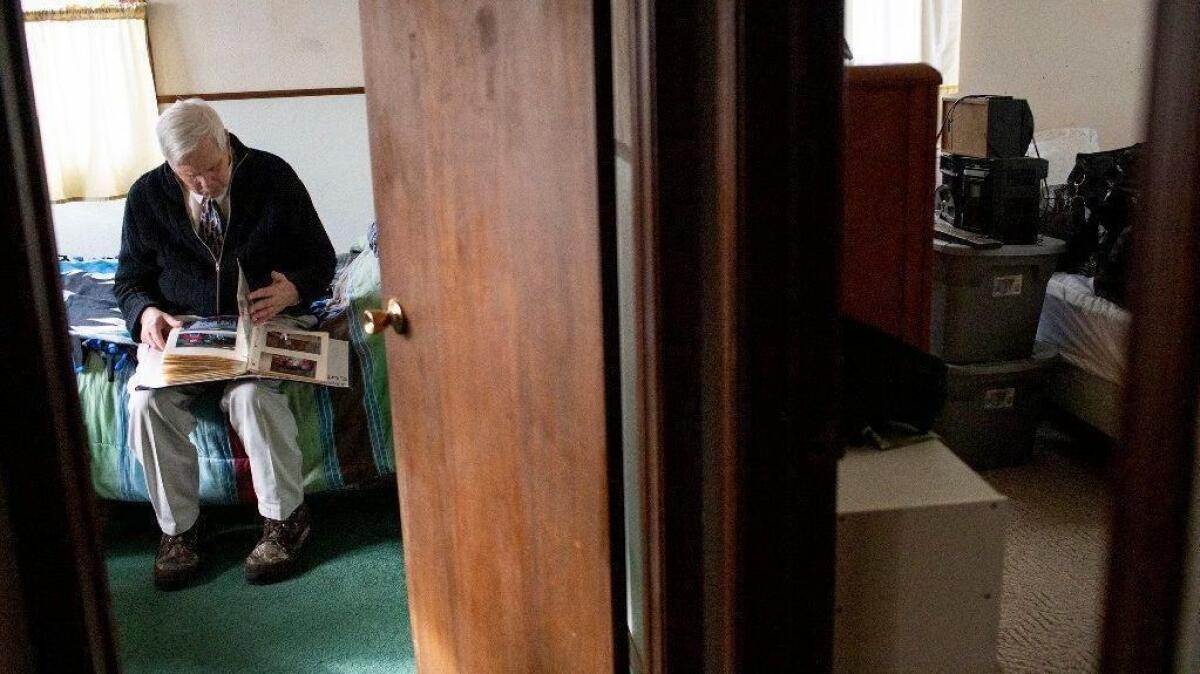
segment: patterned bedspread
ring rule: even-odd
[[[312,492],[362,486],[394,473],[386,359],[381,336],[366,335],[361,323],[362,310],[379,306],[379,266],[371,248],[345,259],[335,278],[332,296],[314,304],[313,309],[322,322],[318,328],[351,343],[351,388],[340,389],[286,381],[284,385],[299,429],[305,491]],[[142,469],[126,444],[128,380],[136,365],[135,351],[112,294],[116,259],[64,260],[60,262],[64,296],[75,354],[78,388],[90,446],[93,483],[99,497],[127,501],[146,500]],[[207,503],[253,502],[255,498],[249,472],[249,462],[241,442],[218,407],[218,391],[196,399],[197,425],[191,436],[200,456],[200,498]]]

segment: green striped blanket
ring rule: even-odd
[[[284,385],[299,428],[299,442],[303,456],[303,477],[306,493],[366,485],[394,473],[386,357],[382,335],[366,335],[361,320],[363,310],[380,306],[378,260],[369,248],[343,266],[334,282],[334,301],[346,307],[318,328],[351,343],[351,388],[336,389],[286,381]],[[76,378],[90,445],[92,477],[97,494],[103,498],[128,501],[146,500],[143,471],[126,443],[128,379],[133,367],[113,368],[111,357],[106,359],[102,350],[85,348]],[[199,453],[201,500],[207,503],[253,502],[255,498],[244,448],[218,407],[219,390],[197,399],[194,408],[198,422],[191,438]],[[87,331],[71,328],[77,339],[88,335]],[[89,273],[97,267],[95,261],[88,262]],[[100,269],[96,275],[105,277],[110,270]]]

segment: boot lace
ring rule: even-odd
[[[267,519],[264,529],[263,540],[274,543],[278,545],[282,545],[288,542],[291,526],[288,521],[282,521]]]
[[[193,532],[189,531],[182,534],[172,535],[164,534],[160,543],[160,547],[162,551],[161,556],[165,558],[175,558],[183,555],[187,553],[190,547],[190,541]]]

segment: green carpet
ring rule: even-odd
[[[305,549],[303,573],[289,580],[270,586],[250,586],[243,581],[242,562],[258,538],[261,525],[252,507],[205,508],[209,534],[201,579],[186,589],[168,593],[154,590],[150,573],[158,532],[149,505],[118,505],[110,509],[106,529],[109,579],[123,669],[128,674],[327,673],[334,674],[415,673],[395,492],[387,489],[309,497],[315,531]]]

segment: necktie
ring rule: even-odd
[[[215,257],[220,254],[224,233],[224,225],[223,218],[215,200],[211,198],[206,198],[202,201],[197,228],[199,236]]]

